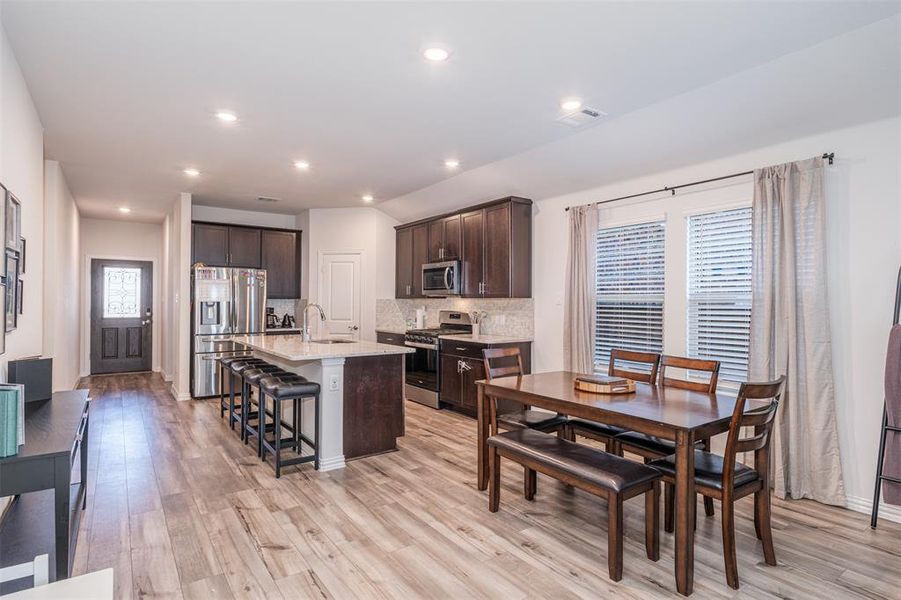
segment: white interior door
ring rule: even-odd
[[[326,315],[325,332],[328,336],[354,339],[360,339],[361,289],[361,253],[345,252],[325,252],[320,255],[320,299]]]

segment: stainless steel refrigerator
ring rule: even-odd
[[[195,267],[192,274],[192,353],[191,386],[192,396],[199,398],[219,395],[216,360],[223,357],[249,354],[244,347],[228,339],[235,335],[265,333],[266,270],[238,268]]]

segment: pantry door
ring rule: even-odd
[[[325,328],[320,330],[322,336],[360,340],[361,290],[361,252],[357,251],[338,252],[322,251],[319,256],[320,270],[320,300],[326,315]],[[317,313],[311,310],[308,318],[314,318]]]

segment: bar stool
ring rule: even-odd
[[[300,464],[314,461],[314,467],[318,470],[320,465],[319,458],[320,434],[319,420],[320,410],[320,384],[309,381],[300,376],[295,375],[290,377],[265,377],[260,380],[260,404],[258,412],[260,416],[258,423],[261,446],[261,459],[266,462],[266,452],[273,453],[275,460],[275,470],[276,478],[280,477],[281,467]],[[312,398],[314,402],[314,439],[310,440],[302,431],[301,409],[303,400]],[[292,433],[292,437],[282,438],[282,430],[285,426],[282,421],[282,405],[283,401],[292,401],[293,423],[288,428]],[[267,397],[272,397],[274,403],[272,413],[272,426],[273,436],[271,441],[266,434],[268,427],[265,423],[267,413]],[[288,448],[293,449],[298,457],[287,459],[282,458],[282,450]],[[313,449],[313,456],[302,456],[302,446],[304,442]]]
[[[239,417],[239,436],[247,445],[247,439],[248,423],[250,419],[258,417],[258,413],[251,410],[253,388],[258,386],[260,379],[268,375],[277,375],[288,374],[278,366],[264,362],[243,370],[241,374],[242,378],[241,411]]]
[[[244,360],[235,361],[228,364],[229,382],[229,427],[234,430],[236,423],[240,423],[241,418],[239,412],[234,409],[243,407],[243,396],[237,403],[235,398],[236,392],[236,379],[239,386],[242,381],[242,374],[245,370],[268,364],[261,359],[253,357],[245,357]],[[239,394],[243,393],[243,384],[238,391]]]
[[[229,368],[232,363],[240,361],[246,361],[254,357],[248,356],[228,356],[217,359],[217,375],[219,386],[220,414],[221,419],[227,410],[229,410],[229,404],[226,399],[227,394],[225,386],[225,375],[230,372]]]

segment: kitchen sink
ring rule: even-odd
[[[353,343],[357,340],[337,339],[313,339],[311,343],[326,344],[338,344]]]

